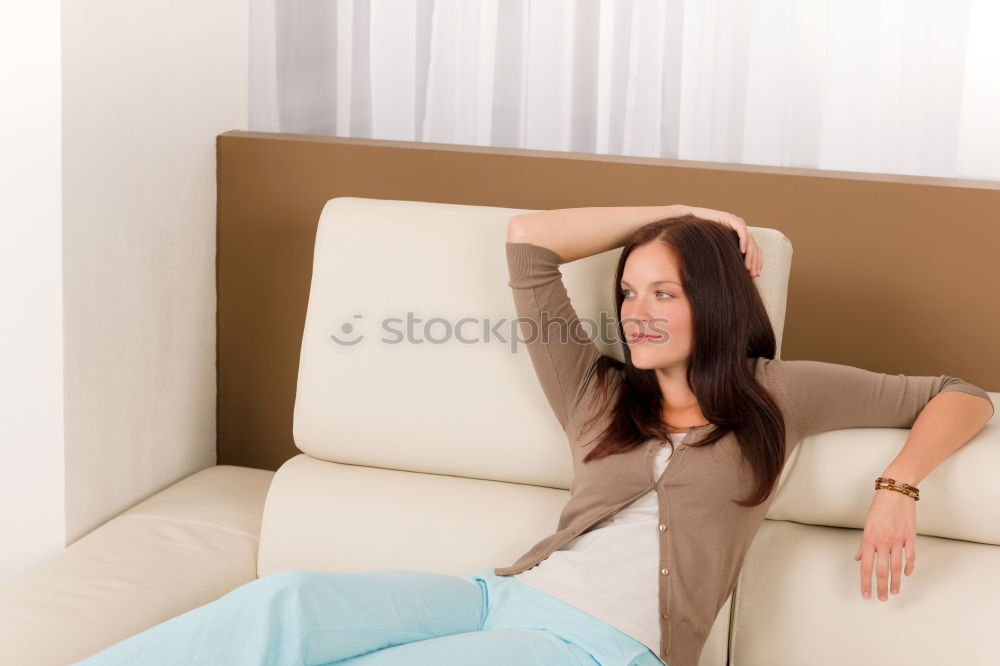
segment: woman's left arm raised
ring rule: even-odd
[[[992,417],[994,410],[991,400],[959,391],[946,391],[935,395],[919,413],[900,452],[881,476],[915,486],[940,463],[978,434]],[[871,595],[871,579],[873,568],[877,578],[877,594],[881,601],[887,601],[889,589],[894,595],[900,592],[902,561],[902,549],[906,551],[905,575],[912,575],[916,557],[916,500],[903,493],[890,489],[877,489],[874,494],[866,520],[861,544],[854,559],[861,562],[861,594],[867,600]],[[891,587],[889,583],[890,571],[892,576]]]

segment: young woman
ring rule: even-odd
[[[485,665],[695,666],[718,611],[733,589],[746,552],[768,509],[783,465],[800,439],[815,432],[852,427],[912,427],[906,446],[882,474],[893,481],[875,492],[856,559],[861,561],[861,593],[868,599],[876,555],[879,598],[886,600],[890,568],[893,593],[898,593],[902,550],[907,550],[906,575],[914,566],[916,484],[944,458],[974,436],[992,416],[993,405],[983,390],[958,378],[889,375],[832,363],[775,360],[775,336],[753,280],[762,271],[761,253],[741,218],[724,212],[684,206],[563,209],[522,214],[510,221],[506,247],[515,306],[528,331],[526,344],[542,388],[569,441],[575,475],[555,532],[536,544],[510,566],[460,576],[405,570],[358,572],[284,571],[257,579],[213,601],[110,647],[77,664],[226,664]],[[624,245],[613,281],[624,362],[602,355],[582,329],[561,279],[558,265]]]

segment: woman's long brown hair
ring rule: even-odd
[[[595,403],[595,413],[583,426],[581,432],[610,408],[610,420],[594,448],[582,460],[586,462],[635,448],[652,437],[668,440],[668,425],[661,419],[663,398],[654,370],[634,367],[620,318],[623,296],[620,285],[626,260],[635,248],[650,242],[662,242],[673,248],[678,259],[682,285],[692,310],[692,347],[687,369],[687,381],[705,418],[714,426],[703,440],[689,446],[710,446],[730,432],[734,434],[757,483],[749,498],[733,502],[748,507],[765,502],[779,476],[783,462],[785,423],[775,400],[753,375],[754,358],[775,358],[776,338],[762,300],[743,263],[737,232],[714,222],[688,215],[651,222],[638,230],[625,245],[616,268],[613,285],[618,331],[626,362],[602,354],[588,372],[588,381],[597,378],[600,397]],[[619,379],[613,405],[609,384],[612,374]]]

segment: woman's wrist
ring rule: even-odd
[[[915,486],[923,479],[919,475],[897,464],[892,464],[885,468],[880,477],[891,478],[897,481]]]
[[[881,490],[887,490],[911,497],[915,500],[919,500],[919,490],[916,486],[888,477],[881,476],[876,479],[874,487],[876,491]]]

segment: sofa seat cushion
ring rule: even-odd
[[[956,664],[981,666],[996,664],[996,600],[1000,595],[1000,546],[918,534],[916,566],[911,577],[902,576],[900,592],[883,602],[877,599],[876,576],[872,574],[872,596],[866,600],[860,594],[860,564],[854,559],[863,531],[766,519],[746,556],[735,593],[729,663],[742,665],[797,666],[804,664]]]
[[[0,584],[0,664],[66,665],[168,619],[209,602],[256,578],[256,563],[261,520],[265,498],[274,472],[222,464],[196,472],[122,513],[68,546],[64,551]]]

